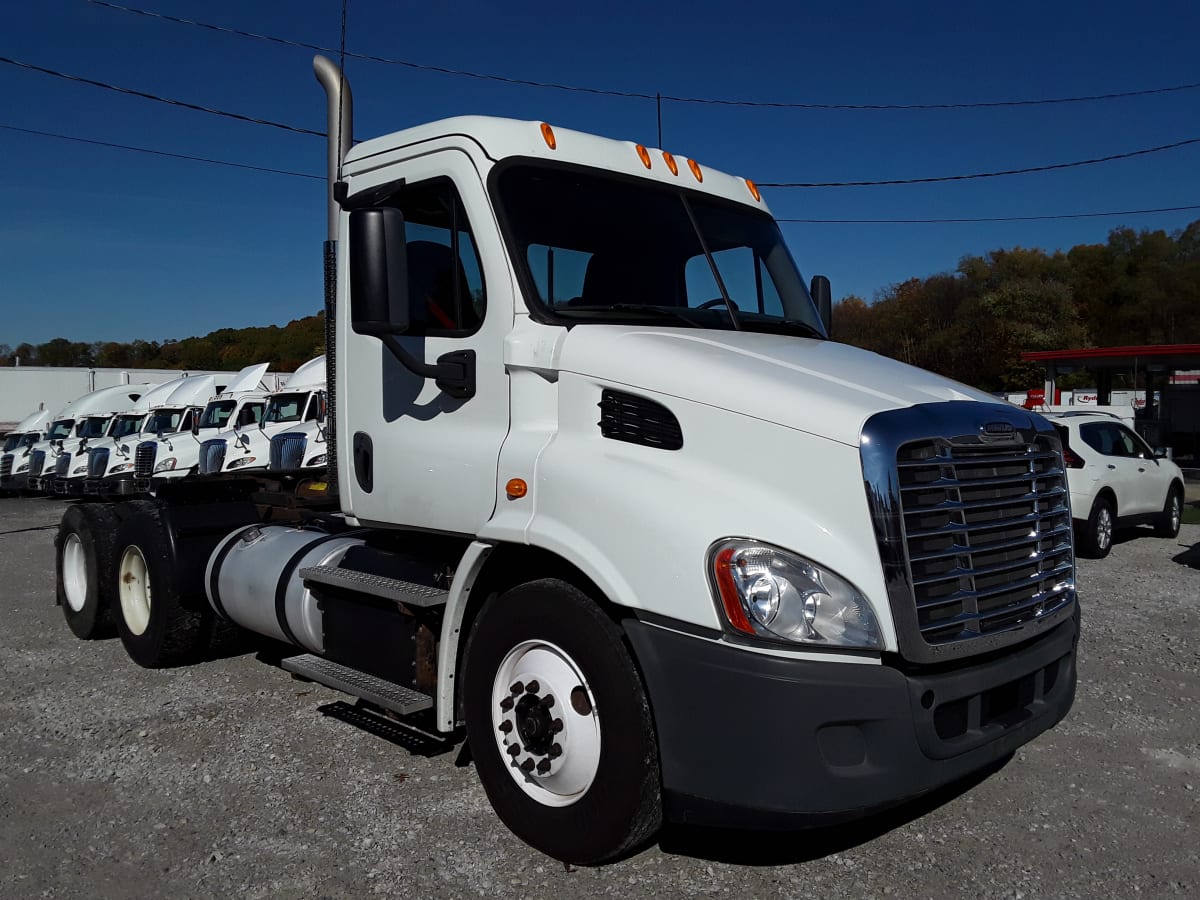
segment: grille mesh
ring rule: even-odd
[[[0,478],[7,478],[11,476],[13,468],[14,462],[13,454],[5,454],[0,457]]]
[[[199,474],[215,474],[221,471],[225,458],[227,445],[225,439],[215,438],[204,441],[201,445],[198,467]]]
[[[139,443],[135,451],[134,470],[135,476],[141,478],[150,477],[153,473],[158,446],[156,441],[144,441]]]
[[[28,474],[32,478],[41,476],[45,463],[45,451],[41,450],[36,450],[31,452],[30,457],[29,470]]]
[[[69,470],[72,457],[72,454],[63,452],[59,455],[55,462],[55,475],[61,477],[69,476]]]
[[[602,391],[602,397],[599,404],[601,411],[600,430],[605,438],[667,450],[679,450],[683,445],[683,438],[679,422],[670,410],[658,402],[635,395],[606,389]]]
[[[88,453],[88,478],[101,478],[105,476],[108,467],[110,452],[109,448],[91,448]]]
[[[1065,606],[1073,598],[1073,566],[1066,480],[1058,454],[1046,438],[1040,436],[1028,445],[958,447],[943,441],[916,441],[902,445],[896,453],[906,556],[921,636],[930,645],[960,641],[1013,627]]]
[[[304,434],[296,433],[287,433],[274,436],[271,440],[269,462],[269,468],[275,470],[294,470],[302,467],[304,454],[306,449],[307,438]]]

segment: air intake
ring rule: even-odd
[[[600,430],[605,438],[666,450],[679,450],[683,445],[681,428],[673,413],[663,405],[650,399],[618,391],[604,390],[599,405],[601,411]]]

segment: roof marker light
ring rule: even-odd
[[[759,191],[754,182],[748,179],[744,180],[751,194],[756,201],[761,202],[761,196]]]
[[[540,126],[541,133],[549,149],[555,150],[557,145],[555,134],[551,126],[547,123],[543,122]]]
[[[688,159],[688,166],[691,172],[698,182],[703,183],[703,173],[698,163],[694,160]]]
[[[648,169],[650,169],[652,165],[651,157],[647,149],[644,145],[638,144],[635,147],[637,154],[643,165]]]
[[[663,150],[662,156],[668,168],[673,175],[678,175],[678,166],[672,154]]]

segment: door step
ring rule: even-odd
[[[316,566],[301,569],[299,574],[307,587],[325,586],[373,596],[414,607],[428,607],[445,606],[449,597],[449,592],[439,588],[335,566]]]
[[[404,715],[431,708],[434,702],[430,696],[372,675],[312,654],[306,654],[282,659],[281,666],[287,671]]]

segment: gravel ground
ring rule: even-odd
[[[291,678],[252,653],[169,671],[146,671],[128,661],[118,641],[75,641],[53,602],[53,532],[63,505],[43,499],[0,499],[0,713],[3,759],[0,775],[0,897],[343,897],[347,896],[454,897],[732,896],[737,897],[1065,897],[1200,896],[1200,840],[1200,526],[1185,526],[1177,540],[1155,539],[1147,529],[1124,537],[1106,561],[1079,561],[1084,623],[1077,703],[1064,724],[1025,747],[1001,770],[889,815],[835,830],[777,835],[668,830],[660,843],[623,862],[596,869],[569,869],[519,843],[495,818],[469,764],[458,766],[459,746],[370,733],[339,718],[341,694]]]

